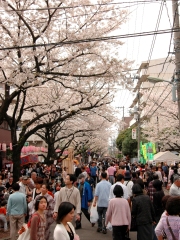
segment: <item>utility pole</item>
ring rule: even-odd
[[[120,108],[123,108],[123,119],[122,117],[123,123],[123,131],[124,129],[124,106]]]
[[[177,81],[177,96],[178,106],[179,124],[179,132],[180,130],[180,31],[176,31],[178,32],[174,32],[174,42],[175,60],[176,71]],[[179,21],[178,0],[172,0],[172,9],[174,25],[173,24],[173,29],[175,29],[179,28]]]
[[[141,136],[140,121],[140,92],[138,88],[138,95],[137,93],[138,103],[138,117],[137,121],[138,125],[137,130],[138,133],[137,134],[138,140],[137,138],[138,142],[137,140],[138,144],[138,161],[140,161],[140,146]]]
[[[137,136],[136,139],[137,137],[137,150],[138,162],[140,159],[140,149],[141,133],[141,127],[140,129],[141,125],[140,112],[140,89],[138,89],[137,98],[137,106],[134,107],[134,112],[133,110],[134,116],[135,121],[136,119],[136,123],[137,129],[136,127],[137,131],[136,129]]]
[[[124,106],[122,107],[123,109],[123,123],[124,121]]]

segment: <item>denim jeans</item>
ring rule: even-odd
[[[97,211],[99,216],[98,223],[98,228],[102,229],[106,229],[105,226],[105,217],[107,209],[107,207],[98,207],[97,205]]]
[[[7,220],[5,215],[4,214],[0,214],[0,219],[4,224],[4,231],[8,230],[7,229]]]

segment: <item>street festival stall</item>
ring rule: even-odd
[[[38,163],[38,155],[37,155],[29,154],[31,155],[22,156],[21,159],[21,166],[28,165],[26,164],[31,164]]]
[[[174,165],[177,161],[179,164],[180,160],[180,157],[169,151],[164,151],[166,152],[160,152],[154,155],[154,160],[152,161],[154,164],[152,165],[157,165],[158,163],[165,162],[167,163],[167,165],[173,164]],[[150,164],[151,161],[149,161]]]
[[[21,166],[25,166],[24,165],[37,163],[39,162],[38,157],[38,155],[30,154],[28,155],[21,156],[20,161],[21,159]],[[14,162],[10,161],[6,163],[5,164],[6,167],[11,169],[12,172],[13,168],[13,163]]]

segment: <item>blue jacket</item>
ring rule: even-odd
[[[83,192],[81,200],[81,208],[89,209],[88,208],[88,202],[91,202],[93,198],[92,190],[90,184],[88,182],[84,182],[83,188]],[[78,188],[79,190],[80,185],[79,183]]]

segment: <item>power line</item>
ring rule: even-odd
[[[53,7],[36,8],[19,9],[16,9],[15,11],[19,12],[32,11],[39,11],[50,10],[63,9],[61,10],[69,9],[80,8],[87,7],[104,6],[116,5],[131,4],[137,4],[141,3],[143,4],[158,3],[159,5],[159,1],[162,1],[160,0],[148,0],[150,1],[146,0],[148,1],[133,1],[125,2],[127,1],[115,3],[108,3],[92,4],[87,4],[81,5],[69,6]],[[14,12],[14,10],[5,10],[0,10],[1,11],[10,12]]]
[[[150,92],[146,101],[148,101],[148,100],[150,97],[151,93],[152,93],[154,88],[152,88]],[[161,10],[164,5],[164,4],[163,0],[160,8],[161,16],[162,14],[162,10]],[[171,30],[171,34],[170,43],[171,45],[172,32]],[[164,66],[163,64],[162,71],[163,71]],[[168,55],[166,59],[165,62],[168,58]],[[146,72],[147,74],[147,70],[148,70],[147,68]],[[160,23],[159,20],[158,22]],[[173,25],[174,27],[174,22]],[[150,58],[149,61],[150,63]],[[162,4],[163,4],[163,5],[162,6]],[[173,30],[173,29],[172,28],[172,30]],[[165,64],[165,63],[164,62],[164,64]],[[158,76],[159,76],[159,75],[158,74]],[[154,85],[155,87],[155,84]]]
[[[135,26],[134,33],[136,32],[137,20],[137,15],[139,4],[136,9],[135,21],[135,25],[133,26]],[[133,37],[132,51],[132,60],[133,58],[134,48],[134,44],[135,40]]]
[[[124,6],[122,7],[118,7],[107,9],[103,9],[102,11],[100,10],[92,11],[89,13],[85,13],[71,16],[67,16],[65,12],[61,13],[59,13],[59,16],[65,15],[65,18],[62,18],[61,16],[61,20],[66,19],[73,19],[71,18],[75,19],[74,18],[91,16],[95,14],[96,15],[109,12],[112,11],[124,8],[128,8],[129,6]],[[11,10],[9,11],[18,13],[19,11],[21,12],[21,10]],[[45,11],[44,10],[44,9],[33,9],[37,11],[40,10],[41,12],[41,10]],[[136,6],[137,4],[137,3],[135,4],[130,6],[131,7]],[[59,9],[58,7],[56,8],[52,8],[52,10],[55,9],[53,10]],[[0,10],[0,12],[5,12],[4,10]],[[46,10],[48,10],[51,8],[49,8],[45,9]],[[27,10],[22,10],[22,11],[26,11]],[[62,8],[63,10],[65,9],[63,8]],[[150,4],[149,2],[148,4]],[[33,10],[32,8],[31,10]],[[106,19],[108,19],[107,17]]]
[[[170,94],[171,93],[171,89],[170,91],[163,100],[153,112],[151,115],[152,117],[153,115],[158,109],[167,98]],[[168,86],[168,85],[167,84],[167,86]],[[152,110],[152,109],[151,108],[151,110]]]
[[[172,32],[176,32],[180,31],[180,28],[174,28],[173,30],[171,29],[166,29],[157,31],[141,32],[142,33],[128,34],[112,36],[97,38],[91,38],[68,41],[56,42],[41,44],[43,43],[37,44],[25,45],[21,46],[3,47],[0,48],[1,52],[3,50],[11,50],[15,49],[15,50],[19,49],[28,48],[33,48],[51,46],[59,46],[66,45],[83,43],[88,42],[97,42],[102,41],[115,40],[119,39],[136,37],[143,36],[157,35],[171,33],[172,30]]]
[[[154,35],[153,33],[153,37],[151,45],[149,54],[148,59],[148,61],[147,61],[149,65],[151,59],[155,43],[157,35],[156,36],[156,32],[158,32],[158,30],[161,18],[164,5],[164,0],[162,0],[161,3],[161,5],[159,11],[157,20]],[[153,90],[153,88],[152,88],[147,98],[146,103],[150,97],[151,94]],[[146,68],[144,76],[145,74],[146,76],[148,69],[149,68]]]
[[[169,56],[171,46],[172,38],[173,31],[175,20],[175,19],[177,12],[178,6],[177,9],[176,9],[173,21],[172,31],[171,34],[170,41],[168,54],[164,62],[161,70],[158,75],[158,78],[162,72],[163,72],[165,64],[167,63],[167,60]],[[154,88],[152,88],[150,93],[146,101],[148,101],[149,98]],[[165,89],[159,97],[157,101],[159,100],[165,90],[167,89]],[[155,103],[154,103],[151,109],[152,110],[155,105]],[[169,65],[168,65],[165,72],[166,72],[169,66]],[[158,92],[158,88],[156,92],[157,93]],[[164,73],[163,78],[165,74],[166,73]],[[166,88],[169,86],[167,84],[167,87]],[[169,63],[170,64],[170,60]],[[155,87],[155,84],[154,85]]]
[[[145,2],[143,6],[143,11],[142,15],[141,24],[140,33],[142,30],[142,28],[144,16],[145,6]],[[139,55],[138,52],[139,54],[139,49],[141,40],[141,36],[139,39],[138,47],[137,56],[137,63],[138,61]]]
[[[156,23],[155,32],[159,31],[158,30],[161,18],[164,5],[164,0],[162,0],[161,5],[159,11],[158,18]],[[148,63],[150,62],[152,55],[156,39],[157,36],[154,32],[154,34],[150,50],[148,58]],[[148,69],[148,67],[146,70],[146,74]]]

